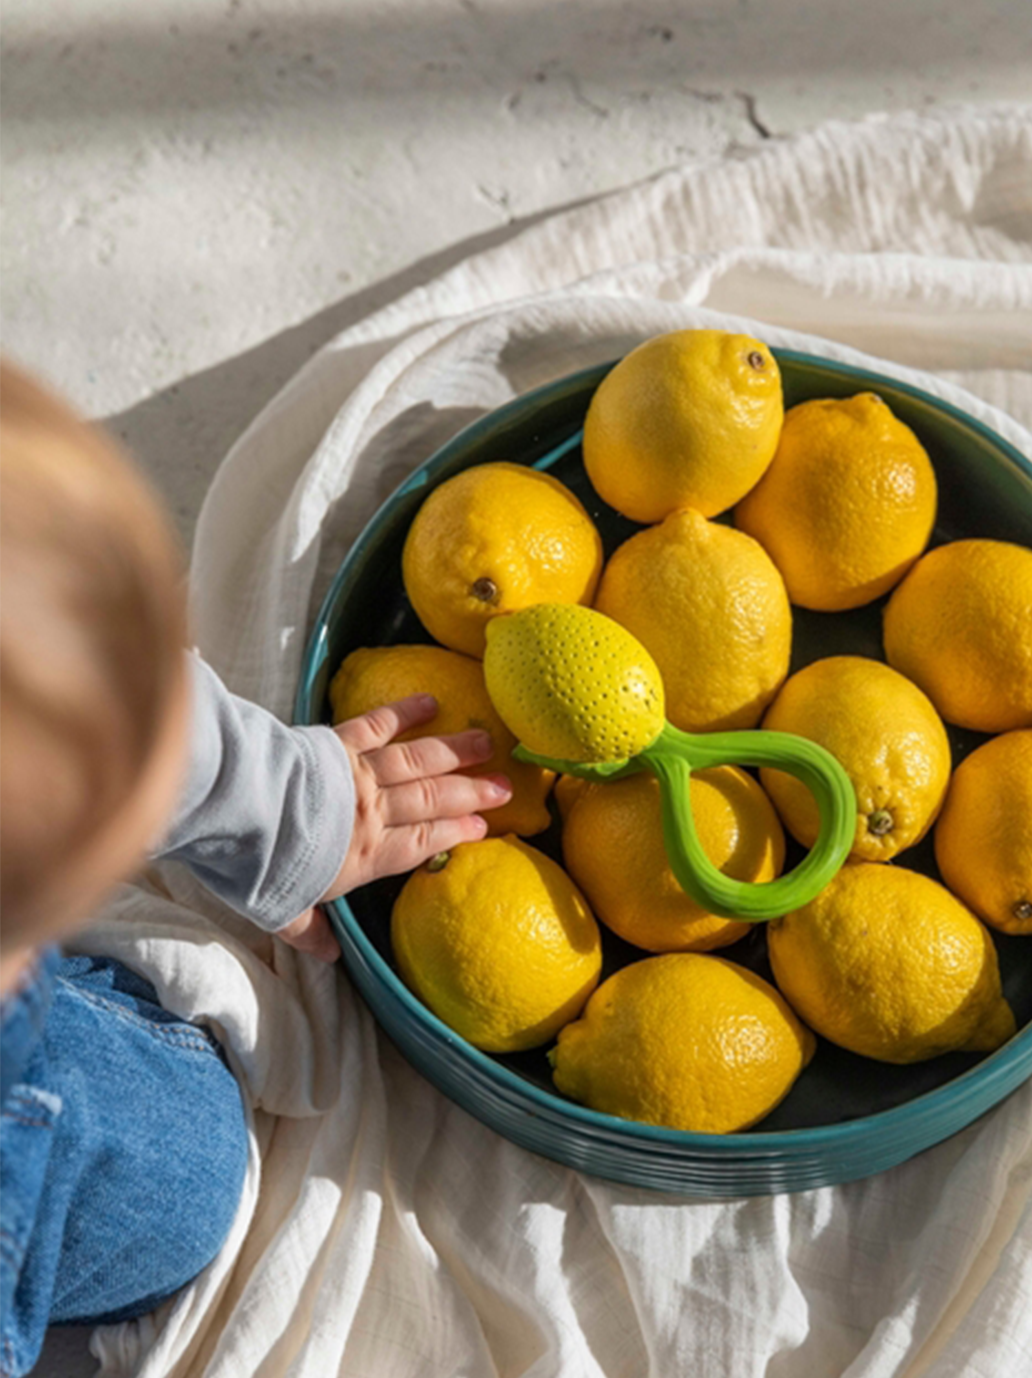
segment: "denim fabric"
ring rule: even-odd
[[[48,946],[38,950],[18,977],[15,988],[0,1000],[0,1106],[5,1105],[12,1087],[22,1079],[23,1071],[40,1038],[51,1003],[55,978],[62,959],[57,946]]]
[[[240,1092],[215,1040],[202,1028],[180,1021],[159,1006],[153,986],[114,960],[82,957],[61,958],[50,950],[38,962],[32,978],[4,999],[0,1048],[4,1085],[15,1082],[3,1100],[0,1124],[0,1376],[26,1374],[37,1358],[48,1323],[113,1321],[144,1313],[193,1278],[216,1254],[228,1232],[240,1198],[247,1159],[246,1123]]]

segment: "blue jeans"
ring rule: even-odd
[[[225,1239],[239,1203],[247,1160],[246,1122],[240,1091],[216,1041],[206,1030],[177,1019],[158,1004],[154,986],[111,959],[63,958],[52,948],[43,953],[31,978],[4,1000],[0,1054],[3,1087],[0,1150],[0,1378],[25,1374],[35,1363],[48,1324],[114,1322],[145,1313],[197,1275],[215,1256]]]

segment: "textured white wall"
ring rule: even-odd
[[[5,348],[43,372],[94,416],[111,416],[167,492],[186,531],[213,466],[237,431],[310,351],[342,324],[463,252],[462,241],[505,234],[512,221],[638,179],[689,156],[715,154],[840,116],[940,101],[1022,99],[1032,91],[1032,22],[1026,0],[517,0],[5,0],[2,88],[4,200],[2,302]]]

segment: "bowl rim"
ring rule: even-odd
[[[711,1150],[716,1146],[753,1157],[793,1148],[830,1148],[913,1121],[933,1118],[952,1104],[976,1078],[983,1101],[999,1083],[1009,1090],[1016,1063],[1032,1052],[1032,1021],[1000,1048],[944,1084],[891,1108],[829,1124],[778,1130],[750,1130],[718,1135],[678,1130],[605,1114],[546,1090],[470,1044],[418,1000],[386,962],[343,897],[326,905],[337,934],[355,947],[373,975],[386,985],[388,994],[438,1042],[458,1051],[483,1078],[528,1104],[522,1107],[529,1113],[570,1119],[585,1129],[684,1150]],[[323,599],[305,646],[292,720],[300,725],[319,721],[312,698],[329,619],[364,552],[378,537],[403,495],[425,484],[436,470],[526,409],[567,391],[576,391],[593,377],[601,378],[618,360],[578,370],[529,390],[467,425],[416,467],[380,505],[345,555]],[[973,432],[1032,481],[1032,461],[985,423],[920,387],[874,371],[802,351],[772,348],[776,360],[833,372],[884,389],[901,392]],[[564,452],[580,435],[577,431],[555,447]]]

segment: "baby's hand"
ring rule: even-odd
[[[392,740],[402,732],[431,720],[437,712],[437,701],[430,695],[415,695],[340,724],[334,729],[351,757],[356,799],[355,818],[348,852],[340,872],[322,899],[328,901],[374,879],[410,870],[434,855],[463,842],[483,839],[488,827],[480,812],[506,803],[512,794],[511,784],[504,775],[472,777],[450,773],[486,760],[493,750],[488,733],[474,730],[446,737],[429,736],[399,744]],[[331,962],[339,955],[339,947],[324,913],[316,906],[279,932],[279,936],[295,947]]]
[[[351,756],[356,796],[356,810],[350,846],[343,867],[324,899],[332,899],[376,878],[411,870],[427,859],[458,844],[483,838],[488,827],[480,812],[507,803],[513,792],[509,780],[503,775],[473,777],[450,773],[479,763],[491,756],[492,744],[487,732],[474,730],[446,737],[429,736],[398,744],[392,740],[402,732],[431,720],[437,712],[437,701],[430,695],[415,695],[338,725],[335,730]]]

